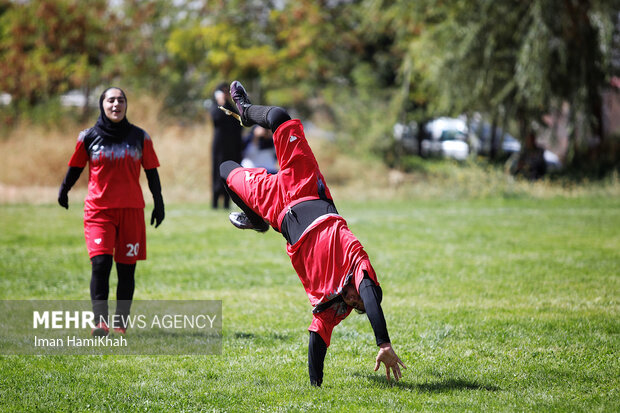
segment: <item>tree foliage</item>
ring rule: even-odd
[[[302,113],[327,113],[338,129],[347,129],[350,135],[364,135],[368,141],[367,150],[384,150],[386,138],[394,121],[422,120],[439,115],[481,112],[495,118],[519,121],[523,126],[565,101],[571,104],[573,114],[582,114],[594,136],[601,136],[601,93],[614,69],[617,47],[619,0],[508,0],[499,2],[490,0],[416,0],[323,0],[213,1],[125,0],[121,2],[64,0],[34,0],[22,2],[4,1],[0,5],[0,91],[10,93],[17,105],[31,106],[71,89],[91,90],[115,81],[165,97],[166,105],[185,115],[193,113],[219,82],[242,79],[257,99],[298,109]]]
[[[100,10],[105,10],[105,0],[96,0],[91,3],[67,0],[51,1],[34,1],[21,4],[10,3],[0,16],[0,89],[5,92],[11,94],[15,101],[24,101],[31,105],[70,89],[96,83],[105,73],[104,57],[115,52],[115,44],[108,41],[106,23],[111,18]]]
[[[595,135],[601,136],[601,106],[600,93],[606,82],[605,51],[609,52],[611,44],[604,34],[613,24],[614,12],[618,11],[618,2],[559,0],[508,1],[496,2],[481,0],[466,2],[451,0],[438,6],[427,0],[424,8],[435,12],[420,16],[425,26],[423,34],[411,41],[412,55],[416,69],[422,73],[430,89],[436,90],[439,96],[432,102],[437,112],[459,112],[475,110],[492,113],[503,107],[520,121],[536,120],[562,102],[569,102],[576,112],[585,114]]]

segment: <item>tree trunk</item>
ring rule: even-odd
[[[491,127],[490,142],[490,149],[489,156],[491,161],[496,161],[498,158],[498,143],[497,134],[498,116],[498,112],[495,112],[493,116]]]

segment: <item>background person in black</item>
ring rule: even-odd
[[[209,109],[213,125],[212,160],[212,207],[217,210],[220,197],[223,197],[223,208],[228,209],[230,205],[230,198],[228,193],[225,189],[219,174],[219,166],[225,161],[229,160],[240,163],[242,159],[242,128],[238,121],[222,112],[217,106],[221,106],[236,113],[236,107],[231,101],[227,83],[222,83],[215,89],[213,101]]]

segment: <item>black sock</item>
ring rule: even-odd
[[[250,121],[275,132],[281,124],[291,119],[288,113],[282,107],[273,106],[251,105],[244,112],[244,117]]]
[[[135,272],[136,264],[128,264],[116,263],[117,272],[118,276],[116,312],[117,320],[121,323],[113,327],[120,327],[127,328],[127,319],[129,315],[135,288]]]
[[[99,324],[99,322],[104,321],[107,325],[108,321],[108,301],[107,303],[109,292],[109,278],[113,262],[112,255],[105,254],[91,257],[92,271],[90,287],[91,300],[95,317],[95,324]]]
[[[250,105],[243,110],[243,123],[247,126],[251,125],[256,124],[265,128],[270,128],[267,122],[267,116],[268,112],[272,109],[272,106]]]
[[[267,113],[267,122],[271,130],[275,132],[280,125],[287,121],[291,119],[290,115],[284,109],[280,107],[272,107],[274,108]]]

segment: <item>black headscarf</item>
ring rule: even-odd
[[[116,89],[120,90],[127,103],[126,95],[123,90],[117,87],[109,87],[100,95],[99,102],[100,115],[94,127],[96,131],[101,137],[113,140],[123,140],[129,133],[133,126],[127,119],[126,115],[120,122],[116,123],[110,120],[105,114],[103,103],[106,93],[111,89]]]

